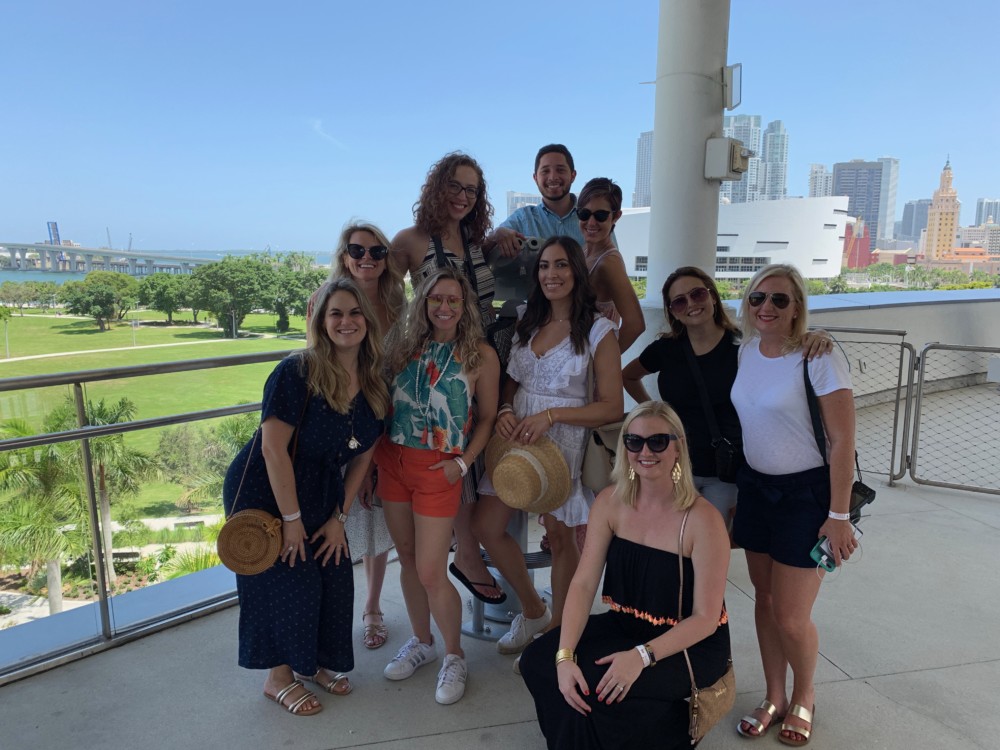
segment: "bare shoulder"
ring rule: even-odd
[[[430,239],[414,225],[398,232],[391,242],[393,251],[406,257],[406,265],[412,271],[423,257],[423,252]]]
[[[703,497],[699,496],[692,507],[688,520],[688,528],[698,540],[709,539],[724,543],[728,546],[728,534],[725,523],[719,511]]]
[[[590,511],[590,523],[597,521],[603,521],[612,529],[617,528],[617,515],[622,507],[622,503],[615,497],[615,485],[610,485],[596,495],[594,503]]]
[[[484,339],[481,339],[478,345],[480,353],[483,358],[483,366],[490,366],[499,368],[499,359],[495,349]]]

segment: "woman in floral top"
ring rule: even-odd
[[[499,363],[495,352],[484,340],[473,289],[460,271],[445,267],[430,274],[418,287],[408,315],[404,343],[395,354],[391,417],[385,439],[377,450],[375,460],[379,468],[379,494],[383,501],[386,520],[399,556],[404,597],[414,634],[383,671],[388,680],[406,680],[418,667],[437,658],[437,648],[429,625],[432,614],[444,640],[445,658],[438,677],[436,700],[444,705],[454,703],[464,695],[466,668],[460,641],[462,600],[446,574],[453,524],[461,498],[462,477],[486,445],[495,423],[498,399]],[[478,421],[469,435],[474,407]]]

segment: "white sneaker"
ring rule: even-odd
[[[396,655],[384,669],[384,676],[391,680],[403,680],[408,678],[415,672],[417,668],[437,658],[436,648],[434,644],[427,644],[420,642],[416,636],[412,636],[399,650]]]
[[[500,638],[497,643],[497,651],[502,654],[515,654],[520,652],[550,623],[552,616],[550,609],[546,606],[545,611],[542,616],[533,619],[525,618],[522,613],[517,615],[512,622],[509,632]]]
[[[463,697],[465,691],[467,675],[466,659],[455,654],[446,654],[442,667],[439,672],[435,698],[439,704],[448,705],[455,703]]]

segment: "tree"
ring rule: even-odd
[[[305,315],[309,297],[323,283],[327,274],[323,271],[316,269],[301,271],[296,271],[289,267],[281,266],[274,272],[276,277],[273,310],[278,317],[275,330],[279,333],[286,333],[289,329],[289,314]]]
[[[62,611],[62,560],[65,556],[82,554],[86,550],[89,525],[78,478],[74,473],[75,462],[70,459],[70,451],[65,444],[51,444],[45,446],[0,452],[0,489],[6,496],[0,500],[0,547],[4,558],[19,557],[28,561],[30,576],[44,564],[46,571],[50,615]],[[10,419],[0,423],[0,439],[27,437],[37,433],[22,419]]]
[[[200,307],[213,313],[227,337],[237,338],[239,327],[249,313],[258,308],[271,309],[275,282],[275,272],[270,264],[255,258],[240,258],[228,256],[221,261],[196,268],[193,275],[198,284],[198,302]]]
[[[30,281],[24,283],[29,291],[29,303],[35,305],[44,313],[53,306],[58,295],[59,286],[56,282],[48,281]]]
[[[111,504],[112,499],[136,495],[141,487],[141,480],[157,475],[159,470],[154,459],[147,454],[129,447],[125,442],[123,433],[89,439],[91,457],[95,474],[101,523],[101,529],[109,582],[114,583],[118,580],[112,563],[113,559]],[[134,402],[124,397],[110,405],[103,399],[96,403],[88,401],[85,408],[88,425],[109,425],[133,421],[137,411]],[[75,412],[71,400],[53,412],[52,419],[62,429],[68,429],[76,425]]]
[[[70,313],[95,318],[100,331],[109,330],[112,321],[123,319],[127,312],[134,307],[138,300],[138,282],[128,274],[106,271],[91,271],[82,282],[68,282],[60,289],[60,298]]]
[[[172,315],[183,306],[185,301],[184,284],[183,277],[177,275],[160,272],[144,278],[139,285],[138,296],[139,303],[167,315],[167,324],[172,325]]]
[[[25,283],[9,281],[4,281],[0,286],[0,301],[10,306],[17,308],[23,317],[23,307],[30,302],[30,291]]]

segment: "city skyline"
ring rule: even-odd
[[[5,30],[6,74],[0,85],[7,111],[0,125],[0,242],[43,241],[50,221],[58,221],[63,238],[89,246],[112,244],[154,250],[261,250],[330,252],[344,223],[355,216],[379,223],[391,236],[412,222],[412,207],[429,166],[449,150],[467,150],[484,168],[499,223],[507,192],[535,192],[531,176],[534,154],[546,142],[563,142],[577,161],[578,189],[592,176],[609,176],[625,187],[636,183],[636,136],[653,125],[653,87],[639,85],[656,77],[657,3],[627,4],[615,10],[615,24],[599,21],[607,5],[583,0],[573,5],[512,2],[500,6],[441,3],[430,9],[385,1],[347,8],[312,1],[276,11],[271,4],[181,1],[167,6],[113,2],[92,6],[42,0],[7,6],[0,14]],[[978,71],[990,65],[985,46],[959,43],[978,34],[990,6],[983,0],[956,0],[946,17],[900,10],[895,4],[847,2],[837,11],[907,39],[907,49],[941,48],[942,40],[954,40],[947,70],[913,52],[872,57],[870,39],[828,33],[839,55],[816,56],[816,13],[810,4],[732,3],[728,59],[743,66],[742,106],[728,114],[762,113],[788,130],[787,196],[808,195],[809,165],[892,155],[900,160],[896,217],[905,202],[930,197],[948,154],[963,203],[962,225],[972,223],[976,200],[1000,194],[990,163],[991,137],[982,124],[998,120],[1000,102],[977,94]],[[898,101],[917,101],[936,86],[976,108],[928,108],[915,120],[884,108],[886,90]],[[531,65],[533,79],[510,71]],[[587,65],[586,56],[599,53],[602,65]],[[553,57],[553,29],[563,38]]]

